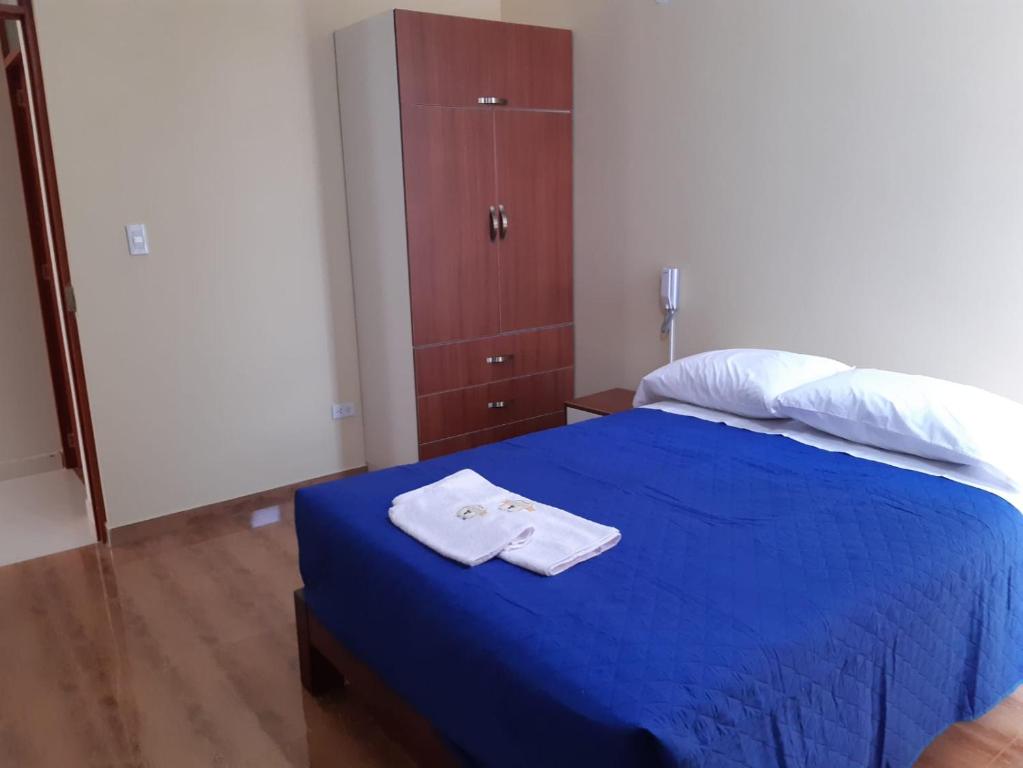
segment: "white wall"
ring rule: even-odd
[[[109,522],[113,527],[363,464],[361,421],[332,422],[330,403],[359,397],[331,32],[390,5],[385,1],[274,0],[36,0],[36,12],[72,273],[75,280],[84,355]],[[499,14],[499,0],[435,0],[416,7],[494,17]],[[122,226],[130,222],[148,223],[152,255],[128,257]]]
[[[43,466],[59,466],[59,461],[42,458],[59,454],[61,447],[34,269],[13,121],[6,77],[0,71],[0,480],[29,473]]]
[[[1023,400],[1023,67],[1023,4],[1006,0],[919,0],[730,2],[677,0],[662,8],[650,0],[503,0],[504,20],[572,27],[576,34],[576,286],[579,390],[629,385],[666,358],[666,345],[658,338],[657,269],[668,263],[682,266],[684,286],[678,333],[683,353],[723,346],[770,346],[834,355],[854,364],[926,373],[984,386]]]

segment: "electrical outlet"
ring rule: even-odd
[[[332,406],[332,419],[337,420],[352,417],[356,414],[355,404],[350,402],[346,402],[344,403],[337,403]]]

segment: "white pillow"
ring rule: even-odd
[[[1023,405],[976,388],[929,377],[869,369],[855,369],[807,384],[780,395],[777,401],[778,412],[820,430],[859,443],[927,458],[978,467],[984,475],[1001,485],[1015,490],[1023,480],[1023,463],[1020,459],[1020,437],[1023,433]]]
[[[773,403],[778,395],[808,382],[824,378],[848,369],[847,365],[830,359],[775,350],[734,349],[705,352],[676,361],[649,374],[641,381],[634,400],[636,407],[663,400],[675,400],[751,418],[777,418]]]

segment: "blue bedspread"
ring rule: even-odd
[[[651,410],[637,410],[421,463],[302,490],[296,498],[296,520],[307,601],[324,624],[467,755],[486,766],[898,766],[907,768],[934,736],[955,720],[975,718],[999,701],[1023,676],[1023,518],[1011,505],[993,495],[945,480],[809,447],[786,439]],[[617,548],[554,578],[542,578],[497,560],[470,570],[443,559],[393,527],[386,518],[390,498],[467,466],[524,495],[619,528],[624,536]]]

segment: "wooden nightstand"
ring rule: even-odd
[[[621,388],[616,388],[586,396],[574,398],[565,402],[566,420],[567,424],[571,424],[632,409],[635,391]]]

